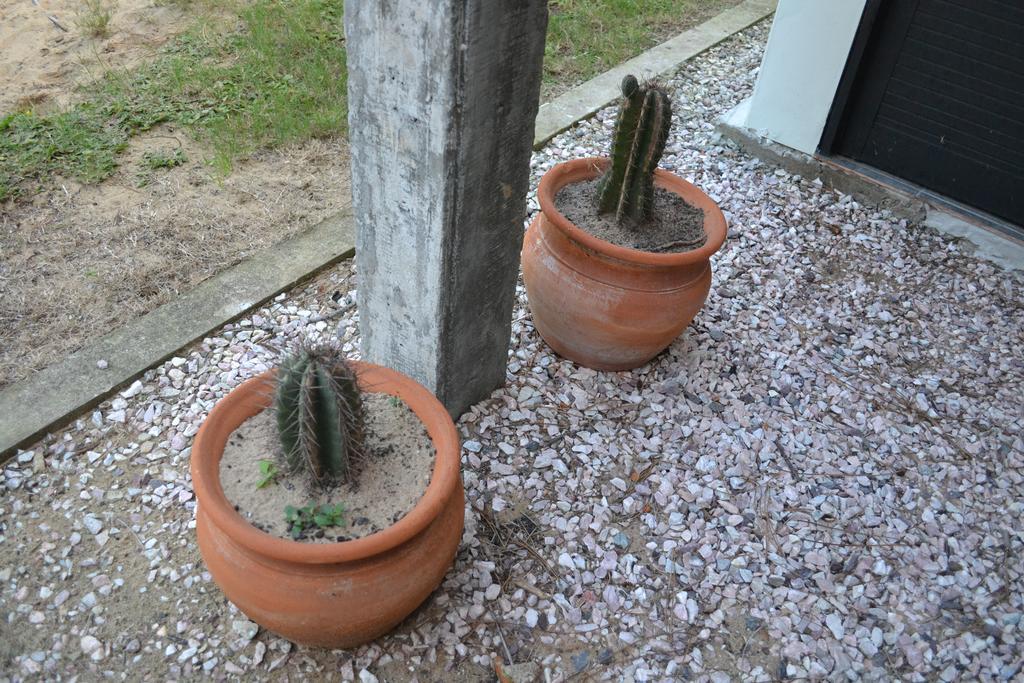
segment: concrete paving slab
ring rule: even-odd
[[[1009,270],[1024,270],[1024,242],[1009,235],[966,220],[962,216],[940,208],[929,206],[924,224],[948,235],[964,239],[972,245],[976,254],[980,257],[998,264]]]

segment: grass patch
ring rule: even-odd
[[[544,63],[544,97],[548,98],[595,76],[636,55],[679,32],[699,23],[728,7],[737,4],[739,0],[549,0],[549,22]]]
[[[197,138],[209,142],[214,152],[213,163],[223,174],[229,171],[233,161],[255,151],[313,137],[333,135],[343,131],[346,123],[346,68],[343,45],[342,0],[257,0],[236,6],[240,27],[230,31],[198,27],[179,37],[151,63],[131,70],[110,72],[94,85],[88,98],[64,112],[40,117],[31,112],[19,112],[0,119],[0,201],[30,190],[32,184],[56,174],[85,182],[97,182],[114,173],[117,154],[125,148],[129,137],[167,122],[190,128]]]
[[[201,8],[208,4],[197,0],[157,0],[161,4],[200,8],[197,26],[170,42],[155,60],[140,67],[109,73],[91,87],[84,101],[64,111],[44,116],[22,111],[0,118],[0,202],[28,191],[55,175],[93,183],[111,176],[130,137],[166,122],[183,126],[213,149],[212,163],[221,174],[229,173],[234,161],[261,150],[307,139],[341,134],[346,128],[346,70],[342,18],[343,0],[231,0],[217,4],[228,20],[212,20]],[[542,97],[547,99],[635,55],[675,33],[702,20],[739,0],[551,0]],[[108,24],[112,0],[86,0],[86,14],[96,14],[96,26]]]
[[[150,170],[155,170],[171,168],[181,165],[187,161],[187,156],[183,153],[181,149],[175,149],[170,152],[148,152],[143,155],[143,165]]]
[[[91,102],[62,113],[43,117],[27,112],[9,115],[0,121],[0,201],[19,193],[25,180],[55,174],[72,177],[84,182],[98,182],[111,174],[116,166],[115,156],[126,146],[129,132],[118,125],[110,124],[105,111]]]
[[[155,172],[180,166],[188,160],[186,154],[179,148],[167,151],[146,152],[142,157],[140,170],[136,175],[136,187],[144,187],[150,183]]]

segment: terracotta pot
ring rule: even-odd
[[[333,648],[355,647],[388,632],[418,607],[442,581],[457,552],[464,524],[464,494],[460,470],[460,449],[456,429],[446,409],[428,390],[400,373],[367,363],[354,362],[360,385],[368,390],[401,397],[422,421],[436,449],[436,458],[431,481],[416,506],[394,525],[364,538],[331,544],[303,543],[271,536],[248,523],[225,498],[219,479],[219,464],[228,436],[246,420],[268,407],[273,395],[274,370],[238,386],[214,407],[197,434],[192,450],[191,471],[197,502],[197,532],[200,550],[209,571],[226,596],[256,623],[296,643]]]
[[[567,184],[590,180],[600,175],[610,162],[603,158],[584,158],[558,164],[544,175],[537,190],[541,209],[526,233],[522,257],[523,276],[534,324],[545,341],[559,354],[584,366],[602,370],[627,370],[643,365],[669,346],[701,309],[711,285],[710,257],[723,245],[727,231],[726,220],[716,203],[694,185],[660,168],[655,174],[655,185],[678,194],[690,204],[704,210],[705,245],[695,250],[678,253],[654,253],[618,246],[593,236],[572,223],[555,208],[554,197]]]

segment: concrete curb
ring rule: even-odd
[[[66,423],[185,347],[319,271],[354,253],[354,223],[349,209],[322,222],[304,234],[262,251],[202,283],[181,297],[162,306],[0,393],[0,463],[10,456],[17,448]],[[100,369],[96,363],[106,360],[106,369]]]
[[[346,209],[303,234],[265,250],[206,281],[189,292],[18,383],[0,391],[0,463],[41,436],[64,425],[193,342],[329,266],[354,254],[355,232],[351,209]],[[778,0],[746,0],[740,4],[585,83],[540,107],[535,123],[534,148],[613,102],[619,95],[619,82],[627,72],[650,77],[672,72],[689,59],[773,13]],[[101,370],[96,365],[102,359],[108,366]]]
[[[540,106],[535,125],[534,148],[538,149],[555,136],[581,120],[588,118],[620,97],[620,82],[625,75],[631,74],[647,78],[659,76],[673,72],[683,63],[773,13],[779,0],[746,0],[741,3],[592,79],[551,101]]]
[[[716,125],[717,132],[746,152],[768,163],[805,177],[819,177],[830,186],[847,194],[858,194],[870,202],[891,211],[896,215],[911,221],[922,221],[925,216],[925,203],[908,196],[885,188],[864,178],[839,169],[820,158],[808,155],[767,139],[755,131],[738,125],[734,122],[741,119],[743,109],[749,105],[749,99],[742,102],[726,114]]]
[[[1024,242],[1012,235],[990,228],[953,208],[950,202],[938,201],[939,197],[921,188],[914,192],[891,182],[885,182],[855,169],[815,155],[809,155],[768,139],[757,132],[736,123],[745,119],[744,110],[749,104],[749,98],[726,114],[717,124],[717,131],[747,153],[768,163],[805,177],[818,177],[830,187],[842,193],[856,195],[862,200],[888,210],[912,223],[922,224],[954,237],[965,239],[971,244],[976,255],[1011,270],[1024,270]]]

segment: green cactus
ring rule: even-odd
[[[599,183],[599,214],[614,213],[619,224],[633,228],[650,217],[654,198],[654,172],[663,153],[671,123],[671,104],[668,95],[657,83],[648,82],[641,85],[633,75],[627,75],[621,85],[623,97],[615,127],[611,152],[611,165]]]
[[[350,482],[358,472],[364,459],[364,411],[355,373],[339,349],[332,344],[303,345],[284,360],[279,370],[276,397],[277,424],[286,468],[291,472],[306,470],[314,484],[324,487]]]

